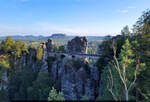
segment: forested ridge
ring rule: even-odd
[[[101,101],[103,100],[128,101],[132,100],[141,101],[150,101],[150,67],[149,69],[150,63],[150,10],[146,10],[138,20],[133,27],[132,32],[127,25],[121,30],[121,34],[113,37],[109,36],[105,37],[105,38],[99,46],[95,46],[100,42],[92,42],[88,52],[93,54],[100,53],[100,57],[94,65],[87,64],[79,60],[67,60],[65,64],[64,64],[63,60],[65,56],[63,54],[60,58],[56,57],[48,57],[46,61],[47,62],[48,70],[47,72],[42,72],[41,69],[45,62],[43,59],[44,49],[41,43],[36,47],[32,42],[30,45],[25,42],[21,41],[15,41],[9,36],[4,40],[1,41],[0,46],[0,100],[46,100],[50,101],[55,100],[60,100],[64,101],[66,96],[63,92],[62,85],[63,83],[59,76],[59,69],[56,70],[56,76],[51,74],[51,70],[52,70],[62,64],[66,67],[65,73],[72,73],[68,71],[75,71],[76,74],[81,72],[88,73],[84,77],[89,80],[84,81],[87,83],[92,80],[92,87],[94,90],[92,95],[85,91],[86,87],[79,91],[76,86],[75,89],[77,96],[77,100],[97,100]],[[67,52],[66,45],[62,45],[56,46],[55,44],[54,48],[54,52]],[[97,72],[99,76],[97,79],[91,78],[90,75],[92,76],[91,66],[98,68]],[[67,92],[66,91],[67,95],[72,94]],[[78,95],[81,91],[82,95]],[[97,51],[98,47],[100,49]],[[85,67],[85,72],[83,70]],[[71,100],[76,100],[75,98]],[[91,87],[90,85],[87,88]]]

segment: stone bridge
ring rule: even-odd
[[[86,38],[87,37],[75,37],[75,38],[68,42],[66,50],[66,53],[62,52],[54,52],[54,43],[52,39],[48,39],[48,41],[43,43],[41,43],[41,45],[43,49],[44,53],[43,51],[43,61],[45,61],[45,64],[43,65],[44,67],[47,66],[47,62],[46,61],[48,56],[67,57],[65,58],[76,59],[82,59],[87,62],[91,63],[95,63],[98,59],[101,56],[98,54],[87,54],[88,52],[88,42]]]
[[[73,59],[80,58],[78,59],[83,59],[87,58],[93,62],[96,62],[100,56],[99,54],[86,54],[72,53],[62,53],[56,52],[52,52],[47,55],[49,56],[62,56],[67,57]]]

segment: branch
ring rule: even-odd
[[[113,49],[114,55],[113,57],[115,61],[116,62],[115,67],[117,70],[119,74],[120,78],[122,81],[124,85],[125,89],[126,90],[127,90],[127,86],[125,80],[122,75],[121,72],[119,64],[119,62],[116,57],[116,49],[114,45],[114,40],[112,45]]]
[[[139,63],[140,63],[138,58],[138,63],[137,63],[135,72],[134,73],[134,80],[130,85],[128,89],[128,91],[129,91],[135,82],[137,78],[137,71],[139,67]]]
[[[113,57],[115,62],[116,62],[115,67],[117,70],[122,81],[125,86],[126,86],[125,83],[125,82],[121,74],[121,69],[120,71],[119,63],[116,57],[116,48],[114,46],[114,40],[113,42],[113,46],[112,44],[114,55]]]
[[[109,89],[107,84],[107,87],[108,89],[112,95],[115,101],[117,101],[118,100],[116,96],[115,95],[112,90],[113,88],[113,79],[111,70],[109,68],[110,78],[108,75],[108,78],[110,82],[110,87]]]

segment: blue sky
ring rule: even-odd
[[[49,35],[53,33],[66,33],[72,35],[72,34],[77,35],[97,35],[101,36],[106,35],[115,35],[119,33],[120,33],[120,31],[125,25],[129,25],[129,27],[133,27],[132,26],[142,14],[142,12],[150,7],[150,0],[0,0],[0,35],[35,35],[45,35],[45,36]]]

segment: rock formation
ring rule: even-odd
[[[68,42],[67,48],[67,52],[70,53],[74,53],[83,54],[87,54],[88,52],[88,42],[86,38],[87,37],[75,37],[75,38]]]
[[[99,72],[97,68],[91,64],[89,64],[88,59],[82,58],[84,56],[80,56],[80,55],[72,57],[72,54],[71,54],[71,58],[69,55],[65,54],[61,55],[62,54],[53,53],[53,47],[54,43],[52,39],[48,39],[48,42],[44,43],[41,44],[41,45],[43,49],[43,58],[42,60],[43,64],[40,69],[39,72],[48,72],[54,81],[54,84],[58,82],[59,79],[60,81],[60,88],[64,98],[66,99],[64,100],[81,100],[83,96],[87,96],[90,100],[95,100],[98,95],[100,94],[99,90],[100,78]],[[84,37],[77,37],[68,42],[67,48],[68,46],[68,52],[71,53],[80,54],[85,54],[87,53],[88,45],[87,39]],[[23,63],[30,65],[30,68],[34,69],[32,70],[37,72],[39,71],[36,71],[37,68],[35,59],[36,55],[36,51],[35,49],[31,49],[30,48],[29,53],[24,59],[26,58],[26,61]],[[53,58],[56,60],[50,60],[50,58],[53,59]]]
[[[54,41],[52,39],[48,39],[48,42],[46,42],[46,47],[48,52],[53,52]]]
[[[43,49],[43,59],[42,57],[43,64],[40,70],[40,72],[48,72],[48,68],[47,57],[48,57],[47,50],[46,43],[42,43],[41,45]]]
[[[90,100],[94,100],[97,95],[98,97],[98,90],[97,90],[99,86],[99,76],[98,69],[96,67],[90,68],[89,69],[83,61],[79,59],[78,60],[74,59],[70,59],[66,57],[61,60],[58,58],[53,62],[50,73],[53,77],[55,81],[56,80],[61,79],[61,90],[66,101],[67,100],[81,100],[83,96],[87,96]],[[81,63],[77,63],[77,61],[79,62]]]

